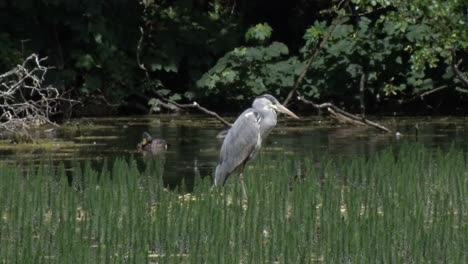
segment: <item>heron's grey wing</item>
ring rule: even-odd
[[[244,162],[251,158],[255,151],[255,150],[259,148],[261,144],[260,128],[259,127],[260,114],[253,109],[246,109],[238,118],[228,132],[224,140],[220,153],[220,162],[216,168],[215,177],[215,185],[223,185],[231,173]]]

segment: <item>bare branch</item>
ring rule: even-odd
[[[149,80],[149,75],[147,70],[144,64],[141,63],[140,57],[141,49],[144,38],[144,31],[142,27],[140,27],[140,37],[137,46],[137,50],[136,55],[137,63],[140,69],[144,70],[147,77]]]
[[[442,85],[435,88],[423,92],[415,95],[409,99],[400,101],[400,104],[407,104],[419,99],[423,101],[425,97],[433,94],[434,93],[444,90],[448,88],[452,88],[453,86],[446,85]],[[452,52],[451,63],[451,67],[457,78],[461,80],[467,87],[468,85],[468,80],[464,73],[459,69],[459,67],[462,62],[461,58],[456,64],[455,61],[455,49],[453,49]],[[461,92],[464,93],[468,93],[468,90],[463,89],[459,87],[455,87],[455,91]],[[428,107],[432,108],[431,106],[427,105]]]
[[[453,60],[451,66],[453,70],[457,76],[464,84],[464,85],[468,87],[468,79],[464,74],[464,73],[460,71],[459,66],[462,62],[462,59],[460,59],[458,63],[454,63],[456,62]]]
[[[359,117],[343,110],[335,106],[334,104],[330,103],[315,104],[313,101],[308,100],[301,96],[298,96],[298,100],[310,105],[317,109],[325,109],[334,117],[338,120],[342,122],[350,123],[356,125],[366,125],[384,131],[388,133],[393,133],[393,131],[384,126],[369,120],[364,117]]]
[[[45,75],[50,68],[41,65],[48,58],[39,58],[36,54],[32,54],[20,65],[5,73],[0,76],[0,128],[6,129],[13,132],[48,123],[48,124],[57,125],[50,120],[51,116],[60,112],[60,104],[65,101],[73,103],[77,103],[77,101],[69,99],[65,99],[55,87],[51,86],[43,87],[43,82],[45,79]]]
[[[194,102],[191,104],[179,104],[170,100],[166,99],[168,102],[180,108],[184,109],[193,108],[197,109],[206,114],[214,117],[217,119],[226,126],[229,127],[233,126],[232,125],[232,124],[228,122],[220,116],[215,112],[209,110],[200,105],[196,102]]]
[[[456,64],[456,47],[453,47],[451,51],[451,67],[453,71],[456,75],[462,82],[464,85],[468,87],[468,79],[465,75],[459,68],[463,60],[461,58]]]
[[[360,84],[360,102],[361,114],[364,119],[365,113],[365,100],[364,96],[365,90],[365,84],[367,77],[366,79],[366,74],[364,71],[361,75]]]
[[[455,90],[458,92],[468,94],[468,90],[466,89],[461,88],[459,87],[455,87]]]
[[[448,88],[448,86],[447,85],[443,85],[441,86],[440,86],[436,88],[432,89],[428,91],[426,91],[420,94],[420,95],[418,96],[422,98],[431,94],[442,90]]]

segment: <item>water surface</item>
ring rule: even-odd
[[[51,142],[46,148],[39,144],[19,145],[9,145],[7,140],[3,140],[0,152],[2,162],[25,164],[25,162],[40,160],[46,158],[55,161],[69,161],[91,159],[97,164],[105,159],[136,157],[142,167],[148,159],[160,159],[164,161],[164,177],[166,183],[175,186],[183,179],[190,183],[196,175],[211,176],[217,163],[221,141],[215,136],[226,128],[213,118],[199,115],[154,115],[145,117],[87,118],[74,120],[58,128],[53,128],[36,136],[42,138],[50,138]],[[369,156],[389,146],[397,147],[402,144],[418,142],[433,149],[445,150],[451,147],[468,150],[468,118],[407,118],[401,117],[372,119],[399,131],[402,137],[387,134],[372,128],[341,125],[322,117],[304,117],[297,121],[280,115],[278,124],[262,147],[261,155],[273,155],[280,153],[296,158],[303,156],[324,156],[347,158]],[[165,139],[170,146],[165,156],[143,156],[136,152],[136,145],[140,142],[143,131],[149,132],[153,137]]]

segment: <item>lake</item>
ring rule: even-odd
[[[23,164],[44,159],[66,162],[87,159],[93,160],[98,167],[103,159],[112,159],[116,157],[135,157],[143,168],[146,159],[164,159],[164,183],[174,188],[183,178],[190,190],[195,175],[210,176],[218,161],[219,149],[222,141],[216,137],[225,127],[213,118],[200,115],[151,115],[140,117],[83,118],[70,121],[61,126],[38,133],[35,137],[46,138],[46,144],[25,144],[15,145],[4,139],[0,147],[0,156],[3,162]],[[346,158],[361,156],[368,157],[389,146],[397,147],[403,144],[417,142],[430,148],[446,150],[451,147],[464,150],[468,150],[468,118],[438,117],[396,117],[370,118],[400,132],[402,136],[398,138],[372,128],[344,125],[320,116],[303,117],[299,120],[279,116],[278,124],[263,145],[261,156],[268,156],[280,152],[288,155],[321,157],[327,155],[331,157]],[[144,157],[135,150],[145,130],[155,138],[164,138],[169,145],[167,153],[162,157]],[[235,117],[230,117],[229,120],[233,121]]]

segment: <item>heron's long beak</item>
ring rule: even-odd
[[[300,118],[284,106],[280,104],[277,104],[276,107],[279,112],[286,114],[294,118],[298,119]]]

